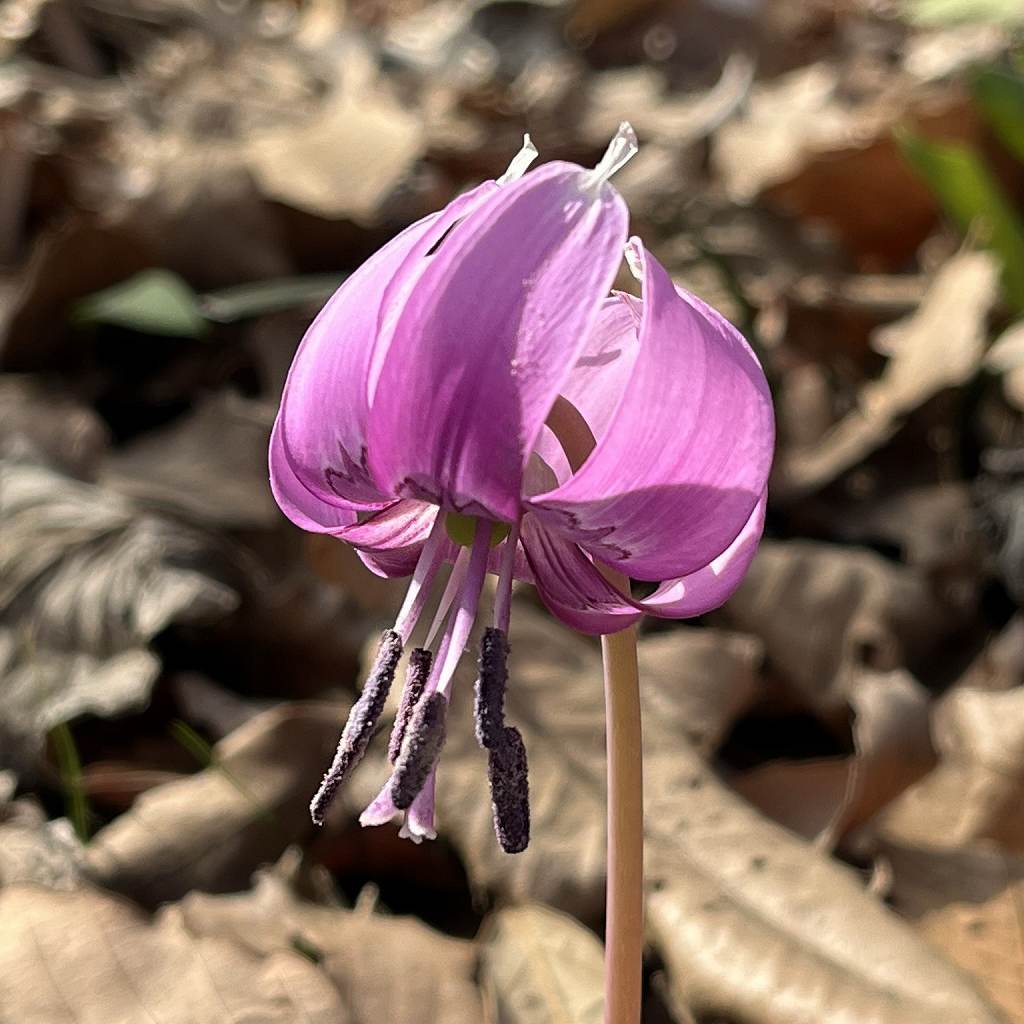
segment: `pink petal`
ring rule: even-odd
[[[335,534],[354,547],[364,564],[378,575],[391,578],[411,575],[438,513],[436,506],[410,500],[400,500],[375,513],[361,522]]]
[[[635,623],[642,615],[631,600],[625,597],[609,584],[577,545],[547,528],[532,515],[526,515],[522,523],[522,538],[527,557],[533,571],[539,596],[555,617],[579,632],[596,635],[616,632]]]
[[[275,493],[284,510],[307,508],[309,499],[295,488],[299,485],[320,504],[359,511],[381,506],[394,498],[374,484],[366,468],[366,423],[369,406],[371,364],[382,341],[379,322],[385,315],[385,295],[400,294],[400,278],[416,270],[416,263],[407,257],[424,256],[458,218],[498,189],[491,181],[454,200],[448,207],[413,224],[375,254],[342,284],[309,327],[297,352],[286,383],[275,430],[276,443],[271,450],[271,474]],[[330,516],[320,511],[309,517],[315,525],[306,529],[321,529]]]
[[[594,437],[600,440],[605,434],[631,375],[639,348],[636,315],[621,295],[617,294],[605,300],[584,347],[560,393],[574,405],[586,421]],[[561,445],[549,428],[545,427],[538,438],[536,452],[554,472],[559,484],[564,483],[572,473]]]
[[[272,493],[283,513],[297,526],[307,531],[323,533],[333,533],[357,522],[357,513],[340,502],[328,502],[312,492],[295,474],[281,437],[279,417],[271,434],[270,449],[270,482]]]
[[[726,550],[707,566],[681,578],[664,582],[646,599],[636,603],[649,614],[664,618],[683,618],[701,615],[720,606],[728,600],[742,581],[756,552],[763,530],[768,492],[764,492],[740,533]]]
[[[704,567],[739,535],[764,489],[773,453],[774,431],[771,398],[763,372],[742,336],[721,316],[693,296],[676,289],[665,270],[649,255],[644,261],[644,293],[639,352],[632,375],[604,436],[579,471],[558,488],[527,500],[540,518],[598,558],[637,579],[655,580],[684,576]],[[640,240],[630,242],[643,260]]]
[[[643,600],[624,596],[608,583],[595,565],[578,546],[546,528],[530,514],[523,519],[523,535],[528,558],[534,571],[538,593],[555,616],[579,632],[598,634],[614,632],[633,624],[642,613],[664,618],[685,618],[699,616],[720,606],[731,596],[742,580],[757,549],[764,523],[767,493],[763,492],[748,520],[735,540],[708,565],[688,575],[662,583],[651,596]]]
[[[627,208],[610,184],[584,189],[586,171],[573,164],[551,163],[508,185],[455,226],[432,259],[420,262],[421,272],[398,317],[374,392],[368,429],[370,468],[380,490],[435,501],[447,508],[511,522],[518,518],[524,466],[554,399],[584,345],[619,264],[627,225]]]

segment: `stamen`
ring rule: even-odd
[[[503,186],[519,179],[524,175],[538,155],[538,151],[531,140],[529,134],[524,134],[522,149],[514,156],[507,169],[496,181],[499,186]]]
[[[502,742],[504,729],[504,699],[507,682],[507,664],[508,644],[504,632],[492,627],[485,629],[481,639],[479,669],[479,674],[475,687],[475,733],[480,746],[491,750]]]
[[[493,820],[495,833],[504,852],[512,854],[524,851],[528,846],[530,834],[530,817],[526,750],[520,732],[514,727],[506,727],[503,731],[502,740],[489,751],[488,766],[488,777],[491,789]]]
[[[400,753],[403,740],[411,718],[418,703],[423,694],[430,671],[433,658],[429,650],[422,648],[415,648],[410,655],[401,701],[396,716],[389,741],[388,755],[390,763],[394,765]]]
[[[448,613],[465,577],[471,551],[467,548],[461,548],[457,556],[444,591],[438,605],[424,642],[424,647],[431,647]]]
[[[423,787],[439,755],[445,739],[448,702],[442,694],[436,692],[428,695],[418,705],[407,730],[391,781],[390,794],[395,807],[401,810],[408,809]]]
[[[517,521],[511,528],[503,549],[493,611],[493,625],[507,635],[509,629],[511,593],[520,528]]]
[[[610,142],[601,160],[585,178],[583,188],[594,191],[625,165],[639,150],[636,134],[629,122],[624,121],[620,125],[615,135]]]
[[[360,696],[353,706],[341,736],[334,759],[310,805],[310,812],[314,823],[322,826],[325,814],[338,789],[362,758],[384,708],[403,648],[402,639],[396,631],[390,629],[383,632],[372,668]]]
[[[401,637],[403,643],[407,642],[419,618],[430,592],[432,582],[440,565],[443,552],[443,542],[446,537],[443,514],[439,512],[418,560],[402,606],[397,616],[394,629]]]
[[[465,576],[454,613],[450,618],[441,640],[427,688],[428,692],[438,691],[447,697],[455,671],[471,633],[486,573],[489,548],[489,524],[480,522],[469,555]]]

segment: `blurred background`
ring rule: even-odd
[[[473,667],[468,656],[439,781],[439,840],[419,846],[354,821],[383,778],[383,750],[375,748],[318,831],[306,809],[360,683],[360,668],[405,587],[373,578],[339,542],[301,534],[279,514],[267,488],[266,443],[287,368],[305,327],[337,284],[395,232],[506,165],[528,130],[545,158],[594,163],[621,119],[633,121],[642,149],[614,181],[630,204],[634,227],[676,278],[739,324],[761,355],[775,394],[780,431],[766,540],[747,581],[727,607],[697,623],[647,623],[641,636],[648,819],[646,1024],[1021,1024],[1024,1020],[1024,177],[1024,12],[1018,0],[265,0],[2,0],[0,18],[0,1014],[2,1024],[255,1022],[595,1024],[600,1021],[604,851],[603,714],[598,647],[555,624],[524,589],[513,618],[510,718],[523,730],[530,759],[534,841],[526,855],[505,857],[492,838],[484,761],[466,721]]]

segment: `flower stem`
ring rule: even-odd
[[[639,1024],[641,1007],[643,928],[643,810],[642,741],[635,626],[602,638],[605,686],[607,753],[607,810],[608,822],[605,961],[605,1024]]]
[[[641,1009],[643,935],[643,811],[642,736],[635,626],[602,637],[605,686],[607,766],[607,810],[608,826],[605,946],[605,1024],[639,1024]],[[580,411],[562,395],[557,396],[546,422],[561,444],[573,472],[577,472],[595,446],[595,438]],[[627,576],[606,566],[597,566],[607,580],[624,594],[629,594],[630,584]]]

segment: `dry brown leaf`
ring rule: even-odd
[[[860,461],[894,435],[907,415],[943,389],[965,384],[979,369],[984,351],[987,317],[999,298],[999,265],[992,255],[984,252],[963,252],[950,259],[935,276],[919,308],[905,319],[874,332],[873,345],[890,358],[881,377],[863,388],[857,406],[810,449],[793,449],[785,454],[778,470],[780,488],[789,497],[817,489]]]
[[[822,60],[756,83],[741,114],[723,126],[714,138],[714,166],[732,199],[746,204],[754,200],[777,209],[806,226],[826,230],[864,270],[900,269],[932,228],[937,212],[934,198],[904,160],[891,129],[908,120],[931,134],[967,140],[979,139],[984,129],[958,86],[941,80],[941,69],[920,67],[918,74],[903,74],[891,66],[868,71],[872,61],[861,56],[860,61]],[[898,207],[901,216],[893,218],[890,212]]]
[[[7,625],[29,627],[33,644],[58,651],[79,651],[102,658],[144,644],[174,622],[200,624],[220,618],[235,607],[239,596],[226,584],[212,577],[214,567],[225,568],[224,550],[215,540],[171,522],[138,514],[129,502],[101,489],[64,476],[27,456],[0,461],[0,488],[3,498],[0,538],[0,609]]]
[[[985,367],[993,372],[1002,374],[1002,384],[1007,400],[1019,409],[1024,410],[1024,320],[1019,320],[1004,331],[985,355]]]
[[[715,165],[730,196],[737,202],[749,202],[765,188],[791,178],[809,161],[811,154],[834,151],[850,144],[855,137],[853,115],[835,99],[840,78],[835,67],[820,62],[791,72],[772,81],[759,83],[752,91],[743,114],[717,132],[713,148]]]
[[[0,888],[0,1019],[6,1024],[59,1021],[81,1024],[110,1024],[114,1021],[158,1021],[162,1024],[285,1024],[347,1024],[351,1020],[337,991],[320,969],[297,952],[280,952],[262,959],[228,941],[192,937],[167,917],[153,924],[127,902],[87,888],[58,893],[26,884]]]
[[[898,667],[922,644],[931,643],[944,618],[921,575],[894,564],[869,551],[805,541],[763,543],[743,584],[722,613],[730,624],[763,640],[768,659],[808,706],[826,715],[845,709],[851,678],[865,668],[884,672]]]
[[[142,503],[207,524],[230,528],[265,528],[280,522],[280,515],[268,487],[265,460],[275,410],[266,404],[225,392],[203,400],[191,414],[165,428],[147,434],[113,454],[103,466],[100,482],[110,489]]]
[[[1012,858],[995,849],[981,846],[952,851],[885,844],[881,850],[894,876],[890,899],[895,909],[913,922],[925,939],[946,954],[950,960],[975,978],[1013,1024],[1024,1023],[1024,860]]]
[[[34,801],[20,800],[6,806],[0,805],[0,887],[24,883],[30,883],[55,889],[73,889],[79,884],[81,876],[82,847],[67,819],[49,821]]]
[[[1018,613],[989,642],[968,668],[960,682],[964,688],[991,691],[1003,691],[1024,684],[1024,615]]]
[[[146,792],[132,807],[97,834],[86,851],[90,875],[106,887],[124,893],[149,906],[178,898],[192,889],[216,891],[243,887],[257,866],[275,860],[286,847],[309,830],[308,800],[323,769],[333,754],[344,709],[332,704],[284,704],[251,720],[213,748],[214,764],[199,773]]]
[[[731,781],[733,786],[743,797],[774,820],[806,838],[815,839],[825,848],[831,848],[843,837],[866,823],[933,767],[935,760],[929,729],[929,695],[907,672],[897,670],[887,673],[862,673],[851,688],[850,703],[854,712],[853,735],[856,753],[853,757],[769,762]]]
[[[483,982],[492,995],[494,1020],[509,1024],[600,1024],[603,1018],[603,948],[596,936],[572,918],[538,905],[527,905],[498,911],[485,925],[482,955]]]
[[[646,683],[645,708],[647,716],[662,717],[661,707],[672,720],[684,723],[687,742],[702,755],[709,757],[715,752],[733,724],[759,697],[760,683],[756,670],[763,660],[763,645],[755,637],[721,632],[672,631],[645,637],[639,647],[638,657],[641,677]]]
[[[222,939],[263,958],[297,948],[313,956],[344,998],[354,1024],[416,1024],[427,1020],[440,1024],[464,1024],[482,1019],[480,997],[474,981],[478,955],[474,943],[444,936],[412,917],[388,917],[362,907],[353,911],[321,906],[296,899],[275,870],[262,873],[251,892],[216,897],[193,893],[161,913],[161,920],[170,919],[183,931],[199,940]]]
[[[406,176],[423,148],[424,130],[421,119],[402,107],[366,65],[366,58],[349,53],[346,60],[344,76],[317,115],[296,126],[284,126],[256,134],[247,142],[247,165],[266,196],[323,218],[348,218],[361,223],[374,221],[382,204]]]
[[[0,440],[6,448],[12,437],[19,435],[27,439],[50,462],[63,471],[83,479],[92,479],[109,443],[108,430],[94,411],[54,388],[45,386],[32,376],[7,374],[0,378]]]
[[[909,929],[865,891],[853,874],[765,819],[726,790],[683,743],[648,758],[647,777],[655,781],[648,806],[648,929],[664,961],[674,997],[699,1014],[718,1014],[755,1024],[839,1024],[850,1020],[897,1024],[933,1024],[940,1019],[975,1024],[998,1024],[1000,1018],[946,960],[915,939]]]
[[[1024,794],[1024,688],[1019,687],[999,693],[961,687],[950,692],[935,709],[933,730],[940,764],[900,799],[885,815],[885,834],[905,844],[959,847],[983,838],[994,839],[1009,851],[1024,855],[1024,819],[1019,812]]]
[[[944,388],[965,384],[977,371],[986,345],[986,317],[999,299],[999,263],[990,253],[965,251],[954,256],[936,274],[918,310],[906,319],[879,329],[873,336],[873,346],[890,359],[880,379],[864,388],[861,398],[862,411],[867,418],[892,420],[907,413]]]
[[[0,678],[4,702],[0,711],[0,763],[28,773],[35,771],[46,734],[54,727],[88,713],[110,716],[144,708],[160,672],[160,661],[146,649],[132,648],[106,658],[36,648],[30,636],[0,628]]]
[[[941,1011],[964,1024],[996,1024],[997,1018],[967,983],[859,885],[855,875],[761,816],[719,782],[687,739],[693,707],[682,697],[692,677],[699,692],[713,692],[701,680],[707,673],[741,696],[759,659],[759,646],[744,637],[680,628],[658,641],[679,644],[676,659],[660,658],[663,669],[644,675],[648,882],[648,926],[678,1001],[701,1013],[730,1015],[749,1024],[834,1024],[853,1019],[889,1024],[933,1024]],[[604,863],[603,788],[601,667],[597,649],[528,609],[516,607],[507,720],[523,729],[530,758],[534,817],[532,849],[511,859],[500,854],[491,834],[483,762],[463,721],[456,722],[438,775],[439,827],[464,855],[473,882],[514,897],[525,892],[591,914],[598,908]],[[702,734],[720,734],[735,697],[712,703]],[[374,796],[384,769],[367,765],[353,780],[361,796]],[[466,713],[468,681],[465,674],[452,711]]]

